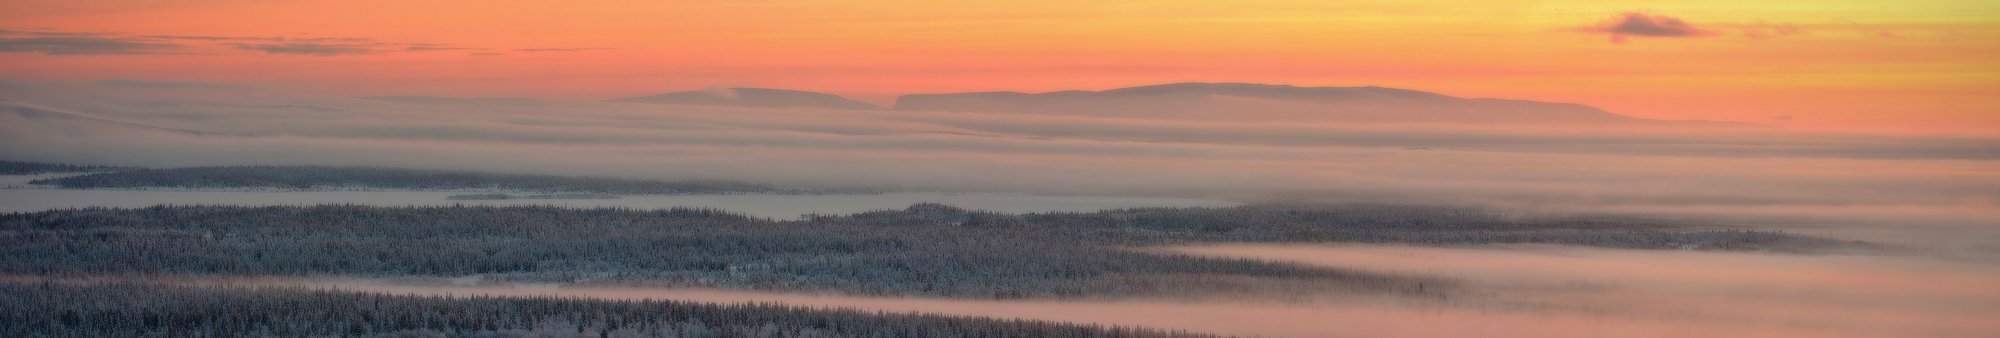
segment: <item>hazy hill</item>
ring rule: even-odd
[[[517,105],[542,103],[542,101],[530,98],[510,97],[445,97],[423,96],[372,96],[360,98],[373,100],[413,104],[432,104],[436,105],[447,104],[503,105]]]
[[[1480,98],[1463,98],[1422,91],[1379,87],[1319,87],[1234,83],[1180,83],[1093,91],[1064,91],[1041,93],[997,92],[904,95],[898,98],[894,110],[983,112],[1220,120],[1309,121],[1408,123],[1598,124],[1639,124],[1730,125],[1734,123],[1699,121],[1668,121],[1634,118],[1579,104]]]
[[[831,94],[793,90],[758,88],[725,88],[719,89],[686,91],[647,96],[608,100],[614,102],[698,105],[780,108],[819,108],[873,110],[881,107]]]

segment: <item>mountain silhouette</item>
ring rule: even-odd
[[[816,108],[862,110],[876,110],[882,107],[830,94],[804,91],[762,88],[719,88],[715,89],[674,92],[648,96],[608,100],[612,102],[725,106],[776,108]]]
[[[521,105],[542,103],[542,101],[530,98],[508,97],[447,97],[425,96],[369,96],[360,99],[366,99],[401,103],[416,104],[448,105],[455,104],[490,105]]]
[[[894,110],[945,111],[1215,120],[1323,122],[1559,124],[1638,124],[1704,126],[1752,126],[1732,122],[1651,120],[1626,116],[1579,104],[1480,98],[1462,98],[1424,91],[1379,87],[1315,87],[1238,83],[1179,83],[1093,91],[1074,90],[1043,93],[991,92],[905,95],[898,98]]]

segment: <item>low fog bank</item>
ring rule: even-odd
[[[1841,203],[1820,204],[1806,203],[1732,203],[1721,201],[1702,202],[1658,203],[1640,201],[1586,200],[1552,200],[1529,194],[1516,194],[1514,199],[1424,195],[1398,192],[1376,194],[1322,193],[1277,193],[1251,196],[1239,194],[1235,199],[1254,204],[1367,204],[1430,205],[1442,203],[1478,207],[1511,218],[1529,219],[1549,217],[1566,218],[1637,218],[1681,224],[1693,229],[1753,229],[1827,238],[1867,242],[1884,246],[1850,253],[1908,255],[1976,262],[2000,261],[2000,210],[1981,201],[1969,201],[1961,204]]]
[[[668,299],[726,303],[762,302],[896,312],[915,312],[1128,325],[1250,336],[1323,337],[1452,337],[1475,336],[1542,337],[1984,337],[2000,331],[2000,325],[1989,320],[2000,314],[2000,267],[1902,257],[1641,251],[1532,246],[1451,249],[1394,246],[1226,245],[1144,249],[1156,252],[1291,262],[1399,274],[1456,278],[1458,290],[1442,298],[1340,293],[1300,294],[1290,300],[1262,300],[1244,297],[1151,299],[1119,301],[993,301],[684,289],[575,286],[495,283],[478,279],[252,278],[164,278],[156,281],[197,285],[298,286],[399,294],[476,296],[561,296],[606,299]]]
[[[873,188],[895,190],[1205,197],[1249,202],[1314,201],[1482,205],[1523,213],[1612,213],[1740,219],[1747,223],[1838,225],[1840,229],[1892,226],[1929,230],[1908,237],[1946,237],[1964,230],[1990,240],[2000,226],[2000,140],[1988,135],[1873,135],[1729,129],[1499,126],[1470,123],[1399,124],[1221,121],[1139,113],[1085,116],[792,108],[756,108],[542,100],[451,100],[419,103],[337,96],[294,88],[247,86],[134,87],[87,83],[7,82],[0,95],[0,159],[160,167],[223,165],[348,165],[675,180],[717,179],[783,186]],[[1997,241],[1960,244],[1959,249],[2000,251]]]
[[[1987,262],[1956,262],[1923,258],[1856,255],[1777,255],[1705,252],[1642,251],[1545,246],[1500,246],[1488,248],[1426,248],[1383,246],[1225,245],[1158,249],[1165,252],[1289,262],[1390,273],[1433,275],[1465,281],[1465,302],[1456,305],[1482,308],[1487,320],[1529,325],[1494,325],[1499,331],[1478,334],[1500,336],[1544,336],[1568,334],[1611,337],[1722,336],[1745,337],[1979,337],[1999,333],[2000,295],[2000,268]],[[1453,325],[1442,315],[1424,320],[1401,321],[1415,325]],[[1574,322],[1572,316],[1599,319]]]

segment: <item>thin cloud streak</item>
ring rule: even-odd
[[[1742,35],[1753,40],[1762,40],[1780,37],[1796,36],[1806,34],[1806,30],[1796,25],[1788,24],[1772,24],[1761,21],[1742,27]]]
[[[289,54],[323,56],[366,54],[372,54],[376,51],[366,46],[346,44],[289,43],[287,44],[239,44],[235,46],[239,49],[261,51],[271,54]]]
[[[364,55],[398,52],[467,51],[484,51],[490,49],[428,42],[387,42],[367,37],[339,36],[320,37],[193,35],[156,34],[148,35],[128,35],[111,33],[10,30],[0,29],[0,52],[41,53],[48,55],[121,55],[160,54],[171,51],[195,50],[199,47],[219,46],[231,49],[272,54],[322,56]],[[549,48],[545,49],[522,49],[519,51],[582,51],[596,48]],[[475,55],[498,55],[489,53],[478,53]]]
[[[1592,26],[1577,28],[1578,32],[1609,35],[1611,43],[1620,44],[1627,42],[1628,36],[1648,37],[1683,38],[1709,36],[1717,34],[1715,31],[1698,27],[1680,18],[1641,12],[1626,12]]]
[[[0,52],[31,53],[40,53],[48,55],[112,55],[155,54],[180,49],[183,45],[111,38],[85,37],[29,37],[27,38],[0,38]]]
[[[611,50],[615,48],[521,48],[513,50],[520,52],[576,52],[602,50]]]
[[[139,79],[106,79],[93,82],[94,85],[102,86],[150,89],[218,89],[223,90],[254,89],[260,86],[251,84],[208,82],[176,81],[145,80]]]

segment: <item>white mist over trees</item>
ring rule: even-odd
[[[677,181],[722,180],[785,187],[865,187],[889,190],[1222,196],[1232,198],[1479,204],[1535,211],[1607,211],[1718,215],[1823,215],[1841,221],[1992,224],[2000,175],[1984,169],[2000,156],[1999,141],[1979,135],[1860,135],[1673,125],[1588,126],[1483,123],[1472,120],[1416,123],[1303,118],[1278,120],[1246,118],[1277,111],[1254,105],[1171,105],[1177,109],[1218,108],[1208,115],[1247,117],[1218,120],[1133,109],[1082,114],[753,107],[552,100],[433,100],[413,103],[280,88],[130,88],[87,83],[21,82],[0,87],[0,158],[31,161],[169,167],[236,165],[328,165],[483,171]],[[1538,107],[1542,104],[1454,98],[1384,89],[1336,89],[1241,85],[1252,93],[1180,85],[1073,94],[1096,101],[1186,97],[1192,100],[1275,100],[1260,92],[1301,92],[1308,99],[1349,92],[1361,100],[1447,102],[1460,115],[1533,116],[1479,108],[1491,104]]]

